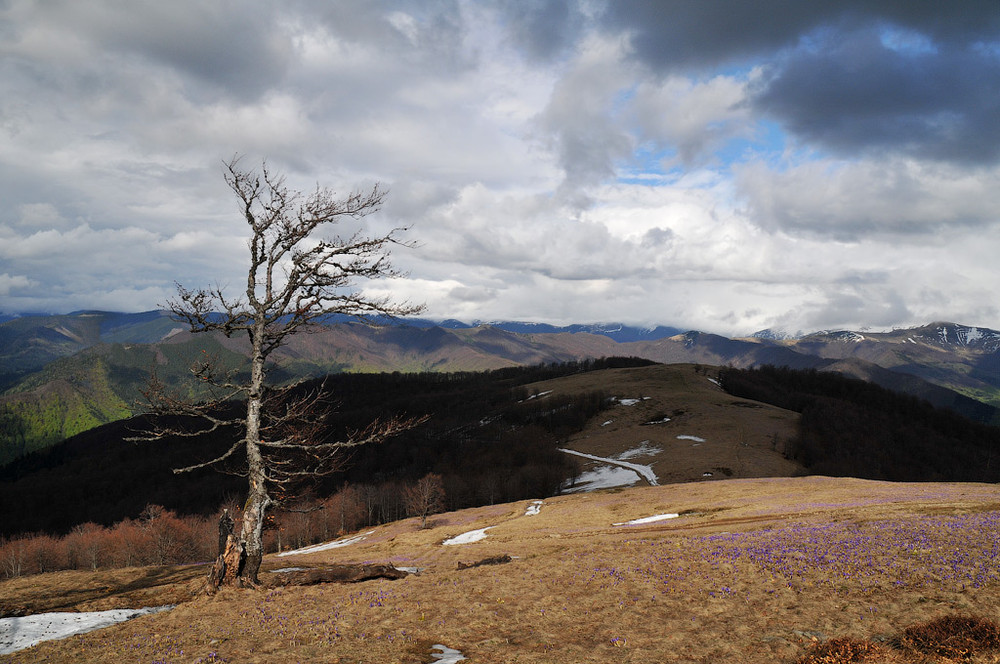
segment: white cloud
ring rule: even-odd
[[[250,167],[264,158],[295,187],[308,190],[321,183],[342,192],[379,180],[391,190],[383,213],[364,222],[373,233],[404,225],[421,248],[396,252],[396,261],[411,277],[373,286],[429,306],[429,315],[474,319],[513,318],[562,323],[618,319],[741,334],[772,325],[810,327],[914,324],[941,317],[1000,328],[993,293],[1000,201],[993,135],[1000,63],[989,45],[1000,41],[989,11],[940,9],[934,19],[893,5],[856,3],[846,24],[841,4],[807,4],[762,25],[747,19],[758,7],[720,16],[710,4],[677,4],[667,16],[660,3],[565,2],[526,12],[519,2],[251,0],[239,10],[195,1],[132,3],[11,0],[0,7],[0,256],[0,310],[151,309],[170,295],[175,280],[192,287],[243,282],[245,226],[222,178],[222,162],[238,152]],[[815,96],[833,91],[837,107]],[[942,124],[942,111],[961,121]],[[927,138],[910,127],[932,127]],[[833,57],[858,46],[852,58]]]
[[[643,81],[635,90],[634,114],[643,139],[670,148],[684,164],[696,163],[713,158],[715,152],[733,138],[750,136],[751,117],[746,88],[748,83],[731,76],[717,76],[703,82],[683,76],[672,75],[662,79]]]
[[[629,90],[634,73],[623,59],[622,43],[616,40],[607,40],[592,36],[582,42],[577,56],[567,71],[554,86],[548,106],[538,119],[539,128],[550,149],[558,156],[559,163],[565,174],[564,193],[578,204],[588,199],[587,189],[615,176],[614,163],[629,156],[634,141],[617,121],[617,104]]]
[[[0,276],[0,295],[9,296],[11,292],[19,289],[28,287],[30,283],[29,279],[22,275],[11,275],[3,272]]]
[[[923,163],[908,159],[845,161],[824,159],[797,164],[783,171],[776,171],[761,163],[746,164],[737,169],[737,184],[748,201],[755,219],[762,227],[796,233],[845,238],[894,235],[905,241],[906,236],[934,234],[948,228],[992,226],[1000,222],[1000,189],[993,185],[1000,176],[1000,167],[965,168],[937,163]]]

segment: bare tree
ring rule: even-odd
[[[339,440],[326,439],[325,419],[332,407],[323,387],[305,391],[299,386],[278,387],[267,384],[268,357],[293,335],[333,314],[399,316],[415,314],[423,308],[363,293],[358,281],[400,276],[390,263],[390,249],[395,245],[410,246],[397,237],[406,229],[396,228],[383,235],[369,236],[357,231],[344,238],[335,233],[338,223],[363,218],[381,209],[386,192],[377,186],[339,198],[330,189],[318,187],[309,195],[287,188],[284,178],[270,171],[265,162],[260,171],[242,169],[236,156],[225,164],[225,180],[239,201],[240,211],[249,227],[250,262],[245,292],[233,298],[220,287],[192,291],[180,286],[167,308],[193,332],[217,332],[228,336],[247,334],[250,342],[250,377],[241,379],[219,369],[209,356],[191,368],[196,379],[208,387],[213,397],[197,403],[172,396],[153,376],[147,394],[153,414],[179,416],[186,426],[159,426],[145,436],[199,435],[234,426],[241,434],[230,448],[214,459],[174,470],[179,474],[210,466],[236,465],[249,482],[238,536],[234,534],[228,570],[223,570],[226,582],[255,587],[263,552],[262,534],[267,511],[297,480],[337,470],[345,449],[381,440],[413,426],[416,420],[398,419],[376,422]],[[225,406],[241,399],[246,401],[246,410],[233,417]]]
[[[415,485],[408,487],[405,491],[405,501],[410,513],[421,518],[421,529],[427,528],[427,519],[429,515],[438,512],[444,508],[445,492],[441,475],[433,473],[429,473],[419,480]]]

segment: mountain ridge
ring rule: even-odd
[[[558,328],[544,324],[512,323],[473,326],[457,321],[403,320],[375,327],[342,316],[308,333],[295,335],[275,355],[271,376],[277,383],[341,372],[464,372],[622,356],[670,364],[688,363],[745,368],[766,365],[843,373],[922,398],[937,407],[950,408],[979,421],[1000,423],[1000,331],[946,322],[887,332],[826,331],[795,338],[727,337],[705,332],[660,327],[643,330],[615,324],[577,325]],[[136,314],[85,311],[59,316],[24,316],[0,324],[0,465],[22,453],[118,417],[139,412],[138,402],[147,376],[154,368],[161,379],[176,387],[185,386],[191,364],[203,351],[221,359],[229,369],[239,370],[247,355],[248,343],[244,338],[192,334],[163,310]],[[645,333],[645,339],[616,341],[610,334],[632,339]]]

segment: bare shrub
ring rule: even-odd
[[[161,565],[211,559],[214,555],[216,540],[215,535],[210,524],[204,519],[193,518],[181,519],[173,512],[157,505],[148,505],[140,517],[140,526],[147,538],[147,545],[144,558],[148,564]]]
[[[339,534],[356,531],[362,526],[366,513],[366,506],[361,494],[356,488],[350,485],[345,485],[335,494],[326,500],[325,504],[330,514],[334,529]]]
[[[65,544],[63,538],[56,538],[46,535],[34,535],[26,538],[27,573],[45,573],[65,568]]]
[[[935,654],[953,660],[962,660],[989,651],[1000,649],[1000,628],[990,620],[973,616],[962,616],[952,615],[907,627],[900,641],[903,648],[929,654]]]
[[[96,570],[105,564],[105,556],[108,540],[105,529],[96,523],[88,522],[75,527],[65,539],[67,548],[72,550],[76,569],[87,569]]]
[[[111,564],[116,567],[129,567],[141,565],[148,555],[151,545],[149,533],[143,529],[139,523],[130,519],[125,519],[114,526],[107,535],[109,539],[109,545]]]
[[[24,573],[25,559],[25,538],[15,538],[6,540],[0,543],[0,564],[2,564],[4,575],[8,578],[16,578],[20,576]]]
[[[421,517],[421,528],[427,528],[427,517],[431,514],[441,511],[444,507],[445,501],[445,494],[441,474],[429,473],[422,478],[414,485],[406,487],[404,494],[407,509],[410,515]]]
[[[885,649],[873,642],[846,638],[835,638],[827,641],[815,647],[803,657],[797,660],[798,664],[838,664],[859,663],[869,661],[880,661]]]

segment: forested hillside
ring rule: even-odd
[[[339,405],[328,436],[362,428],[375,419],[400,415],[431,416],[425,424],[381,445],[358,449],[342,472],[300,490],[313,495],[328,495],[345,484],[366,487],[372,497],[369,509],[374,522],[401,518],[400,486],[432,472],[442,476],[448,509],[556,494],[562,481],[574,474],[575,462],[556,448],[559,440],[580,427],[606,405],[601,393],[535,400],[520,386],[562,375],[608,367],[650,364],[641,360],[604,360],[474,373],[432,374],[344,374],[327,377],[326,388]],[[107,525],[139,514],[147,504],[156,504],[181,513],[210,513],[226,500],[240,500],[245,488],[242,478],[206,470],[176,476],[171,469],[215,457],[233,443],[227,435],[172,439],[146,444],[125,441],[142,423],[133,418],[89,430],[47,450],[28,455],[0,470],[0,500],[5,512],[0,534],[34,531],[61,533],[84,521]]]
[[[141,410],[143,399],[141,392],[146,386],[153,370],[161,381],[190,398],[199,399],[198,384],[190,380],[190,367],[203,353],[211,354],[226,370],[237,370],[245,364],[245,357],[223,346],[218,339],[207,335],[197,339],[185,338],[179,342],[155,345],[141,344],[95,344],[75,354],[55,359],[36,372],[26,375],[0,396],[0,466],[27,453],[41,449],[103,424],[126,418]]]
[[[473,327],[454,321],[407,320],[373,327],[334,317],[307,335],[297,335],[275,354],[270,376],[276,383],[343,372],[464,372],[622,356],[639,357],[666,364],[695,363],[742,368],[765,365],[836,371],[916,396],[981,422],[1000,423],[1000,412],[994,406],[1000,402],[1000,332],[945,323],[882,334],[843,332],[812,335],[799,339],[732,339],[694,331],[667,337],[672,329],[641,330],[611,326],[573,326],[560,329],[542,325],[503,323]],[[245,338],[192,334],[163,311],[138,314],[80,312],[64,316],[28,316],[0,323],[0,465],[98,425],[141,412],[139,393],[152,371],[170,387],[190,386],[190,366],[206,353],[231,370],[245,366],[248,346]]]
[[[814,474],[898,481],[947,481],[1000,482],[1000,428],[969,420],[948,409],[938,408],[916,397],[900,394],[864,381],[829,372],[795,370],[765,366],[754,369],[726,369],[720,373],[721,384],[730,394],[767,403],[801,413],[799,436],[786,444],[785,454],[804,465]]]

